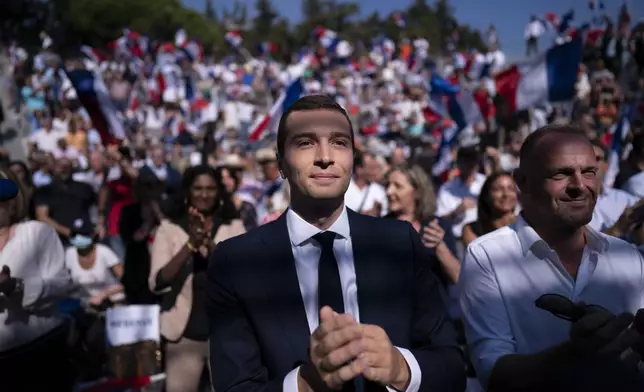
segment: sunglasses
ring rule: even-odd
[[[601,311],[609,312],[608,310],[598,305],[587,305],[580,303],[574,303],[567,297],[557,294],[544,294],[538,298],[535,302],[536,307],[547,311],[559,318],[571,322],[575,322],[582,318],[585,314]]]

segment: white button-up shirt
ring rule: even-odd
[[[300,289],[304,304],[310,332],[313,333],[319,324],[318,283],[318,266],[322,251],[319,243],[311,237],[321,232],[321,230],[307,222],[291,209],[288,209],[286,218],[289,236],[291,243]],[[332,248],[338,264],[345,308],[345,312],[352,314],[356,320],[360,323],[356,278],[349,222],[346,207],[342,213],[328,230],[337,234]],[[406,392],[417,392],[420,387],[422,375],[419,365],[412,353],[407,349],[396,347],[404,357],[410,369],[410,381]],[[299,373],[299,367],[286,374],[283,384],[283,391],[288,392],[298,392],[297,380]],[[395,392],[395,390],[388,387],[389,392]]]
[[[466,196],[467,197],[477,200],[486,178],[483,174],[477,173],[475,178],[472,184],[468,185],[463,182],[459,176],[443,185],[439,190],[437,197],[437,207],[436,216],[440,217],[444,217],[453,213],[461,204]],[[464,225],[476,221],[478,216],[478,212],[476,206],[463,212],[451,220],[453,233],[456,238],[461,238]]]
[[[594,230],[602,231],[613,226],[618,220],[626,208],[632,206],[638,202],[640,198],[632,195],[627,192],[617,189],[604,187],[602,191],[598,196],[591,222],[589,224]]]
[[[388,201],[385,188],[381,185],[376,183],[371,183],[366,187],[362,189],[359,188],[352,179],[346,192],[344,201],[346,206],[356,212],[360,212],[364,210],[372,210],[377,202],[382,206],[381,215],[382,216],[386,215],[388,211]]]
[[[644,274],[644,259],[634,246],[614,237],[609,236],[587,227],[587,245],[584,250],[576,280],[565,270],[557,255],[519,215],[515,223],[478,238],[469,245],[462,266],[458,285],[460,301],[471,359],[480,381],[485,386],[497,359],[510,354],[530,354],[539,352],[568,340],[570,323],[536,307],[534,301],[544,294],[560,294],[576,302],[599,305],[616,314],[627,312],[634,313],[643,306]]]
[[[15,226],[14,235],[0,252],[0,266],[6,265],[10,268],[12,277],[24,279],[24,291],[22,297],[18,294],[7,297],[0,295],[0,352],[8,350],[31,342],[61,325],[64,319],[58,312],[57,301],[63,298],[69,293],[72,286],[69,272],[66,267],[63,247],[57,234],[49,225],[35,221],[28,221]]]

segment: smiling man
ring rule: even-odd
[[[598,164],[592,144],[580,130],[567,126],[546,126],[529,135],[521,148],[520,166],[515,172],[515,179],[520,191],[520,200],[523,210],[515,223],[478,238],[469,245],[461,270],[459,281],[460,299],[472,361],[480,381],[491,391],[558,391],[641,390],[642,384],[634,369],[623,368],[619,359],[622,352],[641,338],[633,331],[626,333],[636,311],[643,307],[644,261],[633,245],[595,230],[589,225],[597,199],[600,178]],[[603,310],[593,307],[584,309],[583,317],[572,323],[535,306],[535,300],[546,293],[562,295],[575,302],[602,306]]]
[[[446,314],[437,278],[431,272],[432,261],[413,228],[407,223],[361,215],[346,208],[343,200],[352,175],[354,158],[352,126],[346,112],[328,96],[306,96],[295,102],[281,118],[277,139],[278,161],[281,173],[291,187],[291,206],[279,219],[218,245],[209,270],[208,298],[211,321],[210,351],[213,385],[218,392],[269,391],[302,392],[335,390],[364,392],[385,390],[406,392],[461,391],[465,388],[464,363]]]

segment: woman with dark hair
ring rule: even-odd
[[[162,312],[160,318],[161,335],[168,341],[166,351],[166,392],[192,392],[198,389],[202,373],[208,357],[208,320],[205,307],[206,285],[206,273],[210,255],[217,243],[246,232],[230,195],[213,168],[204,164],[187,169],[183,177],[181,199],[175,205],[182,206],[181,210],[172,216],[172,220],[164,220],[158,228],[151,249],[151,269],[149,277],[149,284],[152,291],[162,295]]]
[[[515,212],[518,202],[516,185],[511,175],[505,172],[495,172],[489,176],[482,187],[478,200],[478,219],[474,222],[465,225],[463,229],[463,243],[466,246],[478,237],[513,223],[517,217]]]
[[[242,220],[247,231],[252,229],[258,226],[257,212],[253,204],[249,201],[242,198],[242,196],[237,194],[236,192],[240,184],[240,177],[233,171],[235,170],[222,165],[215,170],[218,181],[222,183],[228,194],[232,195],[232,201]]]
[[[119,224],[119,233],[125,248],[125,270],[122,282],[125,288],[126,295],[129,303],[138,304],[156,303],[157,298],[150,290],[147,283],[150,271],[150,258],[149,243],[154,235],[154,231],[164,218],[160,205],[165,185],[151,172],[142,172],[134,185],[134,203],[123,207]]]

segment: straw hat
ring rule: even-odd
[[[225,157],[223,161],[223,166],[233,169],[238,169],[243,168],[245,167],[245,163],[242,157],[237,154],[230,154]]]
[[[257,151],[255,155],[255,159],[258,163],[269,162],[277,161],[277,155],[274,149],[268,148],[262,148],[258,150]]]

